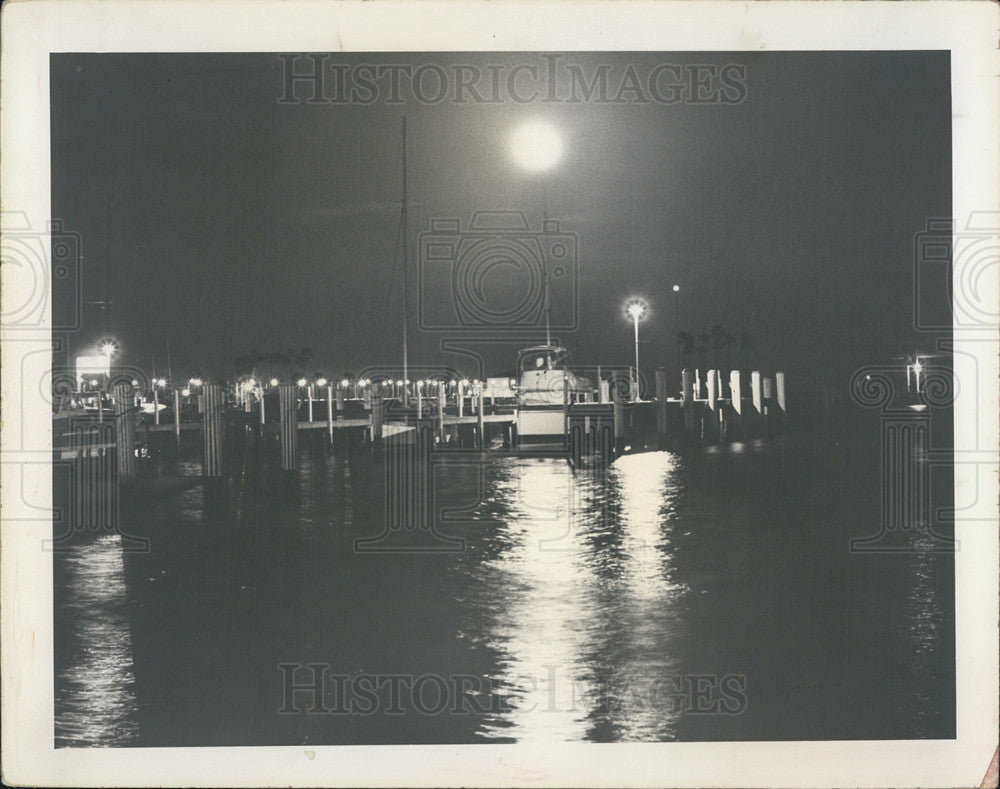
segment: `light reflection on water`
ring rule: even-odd
[[[137,707],[130,632],[125,610],[126,593],[121,540],[119,535],[104,535],[90,545],[71,548],[62,560],[67,579],[65,600],[58,615],[74,618],[74,659],[69,667],[57,676],[55,708],[57,746],[101,746],[126,744],[136,739],[138,731],[135,715]]]
[[[386,516],[382,467],[370,458],[301,447],[299,479],[287,488],[265,473],[246,469],[232,491],[229,514],[206,510],[210,497],[199,487],[158,501],[148,512],[152,553],[126,557],[127,592],[118,537],[101,537],[56,556],[61,597],[56,723],[58,745],[77,745],[248,744],[308,742],[643,741],[685,739],[818,739],[866,734],[880,738],[947,735],[954,680],[949,676],[952,578],[939,554],[857,557],[847,553],[848,537],[875,529],[879,515],[877,477],[820,448],[786,459],[775,446],[752,443],[677,455],[663,452],[624,456],[607,471],[573,469],[563,461],[493,456],[481,464],[445,463],[436,469],[437,512],[459,511],[463,520],[442,526],[467,540],[461,554],[363,556],[351,550],[353,537],[378,533]],[[471,716],[279,717],[278,661],[325,661],[346,673],[381,671],[482,676],[504,702]],[[671,690],[692,674],[746,673],[751,689],[746,713],[729,717],[683,714]],[[199,473],[199,462],[181,460],[170,473]],[[828,725],[813,713],[822,704]]]
[[[498,683],[509,691],[510,714],[485,726],[485,734],[522,741],[600,739],[671,739],[674,710],[670,699],[656,697],[656,684],[678,670],[670,642],[679,629],[677,604],[685,589],[672,581],[668,531],[672,502],[672,455],[660,453],[621,458],[609,473],[574,471],[560,460],[515,461],[510,478],[496,494],[511,505],[502,526],[509,548],[489,562],[488,583],[516,591],[501,598],[483,591],[481,596],[499,606],[483,638],[503,654]]]
[[[929,725],[933,720],[933,702],[927,689],[927,680],[932,677],[934,656],[947,621],[946,612],[942,610],[935,589],[936,568],[931,558],[936,542],[930,535],[920,535],[917,540],[925,550],[908,556],[912,585],[906,598],[905,617],[901,627],[905,638],[910,642],[914,657],[910,665],[911,681],[914,687],[915,697],[911,711],[918,736],[930,736]]]

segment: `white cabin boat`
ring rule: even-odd
[[[518,360],[519,378],[517,396],[517,436],[520,443],[535,441],[564,442],[567,430],[567,417],[569,406],[574,403],[592,401],[593,387],[589,380],[577,376],[565,366],[565,359],[568,354],[567,349],[553,345],[540,345],[521,350]]]

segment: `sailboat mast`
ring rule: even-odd
[[[546,344],[550,346],[552,345],[550,329],[549,300],[549,283],[547,270],[544,273],[544,310],[545,318],[546,340]]]
[[[549,282],[547,269],[543,269],[544,297],[544,308],[546,335],[546,344],[552,346],[550,327],[549,298]],[[547,227],[549,217],[548,192],[548,180],[543,178],[542,184],[543,188],[543,229]]]
[[[408,234],[407,201],[406,122],[406,117],[404,113],[403,120],[402,172],[402,204],[401,213],[402,255],[402,318],[403,386],[403,403],[404,407],[408,406],[408,356],[407,333],[408,314],[407,303]]]

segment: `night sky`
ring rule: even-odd
[[[640,294],[652,309],[640,327],[642,372],[677,363],[676,328],[698,334],[720,323],[731,335],[752,334],[755,367],[787,370],[791,387],[811,389],[821,381],[844,385],[860,365],[885,362],[895,345],[916,342],[912,327],[914,237],[929,219],[951,215],[950,69],[948,52],[744,53],[564,53],[555,89],[563,98],[571,92],[567,63],[592,76],[605,63],[614,89],[630,64],[643,79],[659,64],[741,66],[745,91],[738,102],[643,101],[571,101],[420,102],[405,90],[398,104],[381,91],[372,103],[282,103],[284,62],[275,54],[219,55],[68,54],[52,56],[52,215],[81,237],[83,300],[112,302],[106,314],[96,305],[84,305],[82,329],[67,336],[69,353],[84,352],[108,334],[122,346],[120,362],[165,374],[168,337],[174,376],[232,374],[234,357],[309,345],[315,353],[309,367],[329,376],[401,361],[401,118],[408,124],[410,365],[444,365],[475,373],[469,357],[441,352],[443,340],[482,352],[489,374],[510,371],[518,348],[545,335],[510,331],[473,329],[428,330],[442,293],[420,293],[441,269],[427,270],[420,243],[433,218],[458,219],[465,231],[475,210],[520,210],[537,232],[546,213],[577,248],[575,265],[551,288],[555,332],[580,366],[630,364],[633,330],[621,313],[625,299]],[[329,56],[326,64],[466,64],[507,74],[518,63],[546,67],[539,54],[376,54]],[[516,125],[528,118],[546,120],[559,131],[565,149],[559,163],[541,175],[513,164],[507,142]],[[484,287],[502,309],[525,290],[524,272],[500,267]],[[678,314],[671,286],[681,285]]]

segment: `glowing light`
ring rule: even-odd
[[[327,385],[327,379],[321,377],[321,378],[317,379],[316,384],[318,386],[322,387]]]
[[[181,393],[184,397],[186,397],[190,396],[190,392],[191,393],[189,388],[184,388]]]
[[[196,377],[189,379],[189,385],[193,387],[200,387],[203,383],[202,379]]]
[[[117,350],[116,345],[112,342],[108,341],[103,343],[100,347],[100,352],[102,355],[110,358]]]
[[[633,300],[626,307],[627,311],[632,318],[636,320],[640,319],[645,315],[647,308],[643,302],[639,300]]]
[[[303,378],[301,378],[297,381],[297,385],[300,387],[305,387],[309,384],[308,383],[307,379]]]
[[[673,291],[676,293],[680,291],[680,286],[675,284],[673,287]]]
[[[538,120],[532,120],[524,123],[515,130],[510,139],[510,152],[515,162],[526,171],[538,172],[549,169],[560,159],[562,152],[562,141],[557,131],[548,123]]]
[[[340,386],[345,388],[350,386],[351,382],[348,378],[345,378],[340,381]],[[361,383],[364,384],[363,380]]]
[[[278,386],[279,384],[279,379],[275,378],[271,378],[269,382],[270,386]]]
[[[256,382],[254,378],[251,378],[246,382],[248,387],[255,387],[257,382]]]

